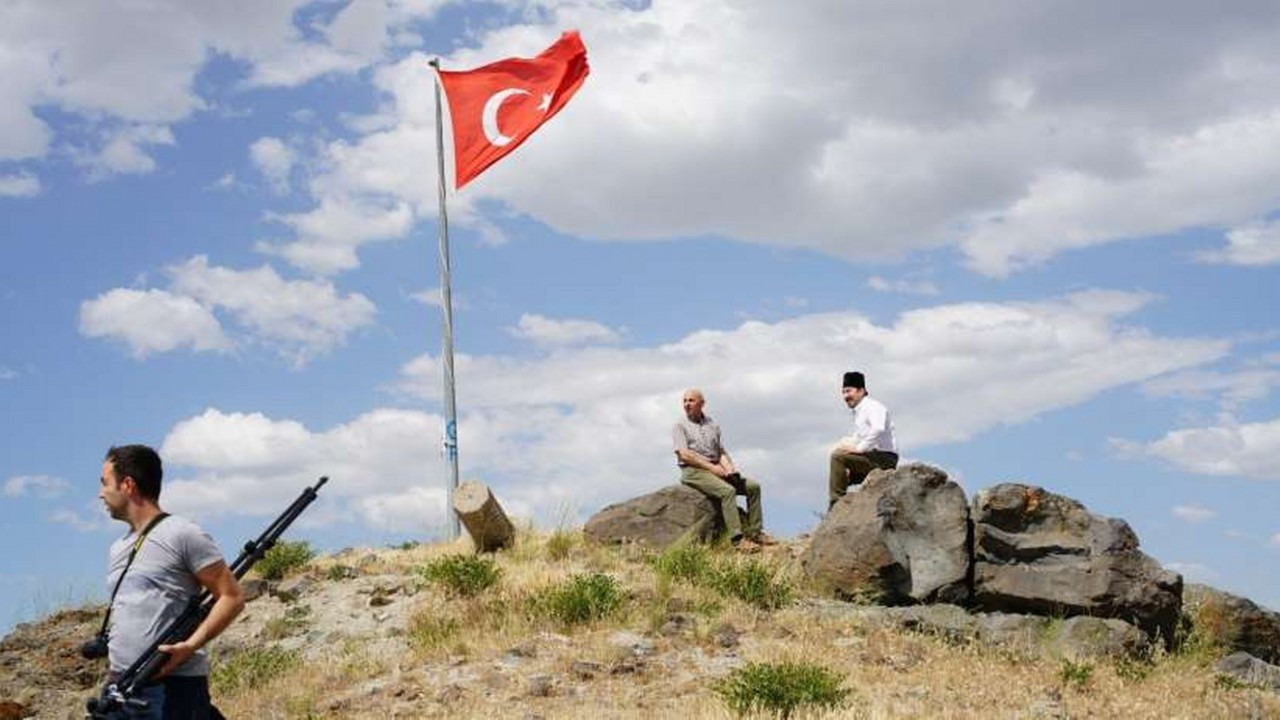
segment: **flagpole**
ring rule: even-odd
[[[454,375],[453,324],[450,279],[450,258],[449,254],[442,108],[440,83],[438,73],[440,66],[437,58],[428,62],[437,72],[434,84],[434,93],[436,109],[436,136],[438,168],[439,223],[439,258],[443,319],[443,344],[441,353],[444,378],[445,427],[444,450],[449,462],[449,477],[446,496],[446,515],[448,519],[448,539],[453,540],[459,536],[459,521],[453,510],[453,498],[459,479],[455,379]]]

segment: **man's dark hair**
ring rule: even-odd
[[[115,470],[118,479],[132,477],[139,492],[144,498],[154,501],[159,499],[163,474],[162,463],[158,453],[149,446],[138,444],[111,447],[104,458],[110,462]]]
[[[864,374],[858,371],[851,371],[844,373],[842,387],[846,388],[865,389],[866,386]]]

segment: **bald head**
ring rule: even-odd
[[[682,405],[687,418],[693,421],[700,421],[703,416],[703,407],[705,404],[705,399],[703,393],[698,388],[690,388],[684,392],[682,399]]]

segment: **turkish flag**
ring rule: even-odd
[[[568,31],[535,58],[508,58],[468,71],[439,71],[439,77],[447,99],[452,123],[455,154],[455,187],[460,188],[517,147],[539,127],[557,113],[577,91],[589,73],[585,47],[577,31]]]

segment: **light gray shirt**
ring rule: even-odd
[[[109,659],[111,672],[121,672],[129,668],[160,636],[185,609],[190,599],[203,590],[194,574],[223,559],[221,552],[211,537],[195,524],[181,517],[169,516],[150,530],[126,573],[112,605],[109,632]],[[108,588],[113,588],[127,562],[137,536],[133,530],[110,546],[108,568]],[[208,675],[210,662],[202,649],[177,668],[173,674],[183,676]]]
[[[689,450],[705,458],[713,464],[719,463],[723,450],[721,443],[721,433],[719,425],[708,416],[704,414],[701,422],[694,422],[686,417],[677,422],[672,429],[674,450]],[[682,467],[686,465],[677,454],[677,464]]]

